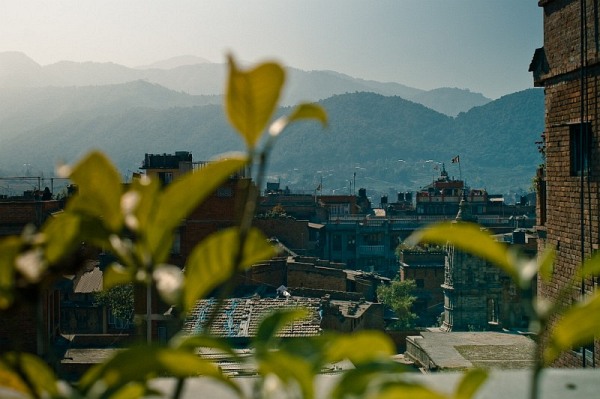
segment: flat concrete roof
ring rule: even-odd
[[[421,332],[421,336],[413,336],[408,338],[417,348],[407,345],[409,355],[419,363],[419,359],[426,359],[428,364],[424,364],[424,368],[443,370],[458,370],[476,367],[487,369],[522,369],[532,367],[535,348],[535,344],[530,338],[518,334],[499,332],[429,332]],[[421,351],[417,354],[412,351]]]

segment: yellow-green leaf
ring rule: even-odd
[[[240,238],[238,228],[229,228],[212,234],[200,243],[192,252],[188,258],[185,268],[186,279],[184,289],[184,310],[188,311],[194,306],[195,302],[227,279],[238,270],[243,270],[258,262],[270,259],[276,254],[274,247],[268,243],[266,237],[257,229],[251,229],[247,235],[240,266],[235,264],[235,258]]]
[[[306,309],[298,308],[293,309],[278,309],[273,311],[273,313],[264,318],[261,322],[253,341],[254,346],[257,348],[257,353],[262,353],[269,350],[268,345],[277,335],[280,331],[288,325],[296,321],[307,317],[308,313]]]
[[[442,245],[449,243],[453,245],[460,250],[482,258],[495,264],[501,268],[516,282],[521,283],[520,273],[517,269],[514,254],[504,245],[495,240],[490,234],[482,230],[480,226],[472,223],[450,223],[446,222],[433,225],[416,231],[404,242],[409,245],[415,245],[421,242],[427,242]]]
[[[304,103],[297,106],[290,115],[281,117],[272,124],[269,128],[270,135],[275,136],[279,135],[290,124],[296,121],[304,119],[314,119],[320,121],[324,128],[327,124],[327,113],[320,105],[312,103]]]
[[[111,231],[119,231],[122,224],[122,218],[120,206],[120,201],[122,189],[122,185],[119,172],[109,160],[100,152],[95,151],[90,153],[79,162],[74,168],[69,177],[77,186],[78,192],[68,203],[67,209],[72,212],[76,212],[97,218],[103,222]]]
[[[380,392],[372,396],[373,399],[395,399],[400,398],[423,399],[447,399],[447,396],[433,390],[424,386],[411,383],[396,383],[388,386]]]
[[[454,399],[469,399],[473,398],[482,385],[487,379],[488,375],[487,371],[480,369],[471,369],[463,375],[454,395]]]
[[[173,230],[204,200],[232,175],[242,170],[248,162],[248,158],[241,156],[236,157],[232,156],[228,158],[209,163],[201,169],[192,173],[188,173],[167,186],[158,201],[147,230],[147,242],[154,257],[154,264],[163,263],[166,259],[171,246]]]
[[[120,389],[110,395],[110,399],[122,399],[141,398],[147,394],[147,390],[144,384],[139,383],[135,382],[130,383],[125,385]]]
[[[243,137],[249,149],[254,149],[276,108],[285,79],[285,71],[278,63],[264,63],[248,71],[240,70],[232,57],[229,57],[229,76],[226,95],[226,109],[228,117],[231,123]]]
[[[347,359],[351,361],[355,365],[371,361],[380,358],[387,358],[396,353],[395,345],[387,335],[378,331],[359,331],[349,335],[340,335],[331,341],[330,345],[327,349],[325,359],[329,362],[335,362]]]
[[[47,221],[42,229],[46,242],[46,258],[50,264],[54,264],[64,257],[70,254],[80,246],[82,239],[80,233],[80,216],[76,214],[68,212],[64,212],[58,214]]]
[[[4,354],[0,358],[0,369],[6,370],[7,372],[12,373],[14,377],[22,381],[24,385],[27,385],[35,390],[35,397],[58,396],[58,389],[57,380],[53,372],[43,360],[35,355],[23,352],[9,352]],[[24,377],[27,381],[27,384],[23,379]]]
[[[314,119],[319,121],[324,126],[326,126],[328,122],[327,114],[324,108],[318,104],[312,103],[301,103],[295,107],[292,113],[288,117],[289,123],[294,122],[298,120],[307,119]]]
[[[330,395],[332,399],[357,398],[367,397],[366,392],[372,392],[376,389],[375,384],[383,392],[385,384],[394,386],[398,384],[402,386],[407,384],[400,382],[394,384],[400,374],[411,371],[408,367],[395,361],[388,357],[387,359],[377,359],[371,362],[357,364],[356,368],[347,370],[341,375]],[[392,380],[391,384],[389,381],[390,376]]]
[[[217,349],[224,352],[233,359],[239,357],[232,347],[228,344],[226,340],[210,335],[195,335],[191,336],[182,334],[177,335],[170,340],[169,345],[174,348],[190,351],[194,351],[197,347]]]
[[[5,309],[12,304],[14,297],[13,292],[14,288],[15,259],[19,252],[22,245],[21,240],[17,237],[9,237],[4,239],[0,240],[0,309]]]
[[[140,179],[134,179],[128,192],[123,197],[121,201],[123,210],[126,218],[131,217],[135,218],[135,223],[137,223],[137,229],[131,229],[134,230],[145,231],[152,217],[153,212],[158,208],[157,200],[160,196],[160,181],[157,179],[142,178]],[[123,204],[128,202],[123,199],[131,195],[130,201],[133,207],[131,215],[128,211],[127,207]],[[129,228],[133,227],[128,223]]]
[[[106,290],[119,285],[127,284],[134,281],[135,277],[135,271],[131,269],[123,267],[117,264],[110,264],[105,270],[103,274],[103,289]]]
[[[110,359],[90,369],[80,380],[80,386],[86,393],[91,389],[95,390],[99,387],[108,390],[117,390],[132,382],[144,382],[155,376],[167,376],[181,378],[197,376],[206,376],[214,378],[238,392],[239,388],[230,380],[223,375],[216,364],[200,358],[195,354],[184,350],[154,346],[140,346],[118,352]]]
[[[539,274],[543,281],[548,282],[550,281],[552,277],[553,269],[556,253],[553,249],[546,249],[542,254],[538,255],[538,261],[539,267],[538,265]]]
[[[544,353],[544,360],[549,364],[558,357],[562,351],[568,350],[582,346],[591,343],[598,335],[600,331],[600,292],[597,291],[585,301],[577,304],[567,309],[565,313],[559,319],[557,323],[553,325],[550,335],[549,343]]]
[[[600,275],[600,252],[596,252],[592,257],[588,259],[583,263],[582,268],[581,275],[580,273],[577,277],[579,280],[581,277],[596,276]]]
[[[314,388],[313,384],[314,376],[312,367],[304,358],[298,357],[282,351],[272,351],[264,353],[258,360],[259,370],[264,378],[270,374],[275,375],[290,388],[295,386],[291,382],[296,382],[302,393],[301,397],[307,399],[312,399],[314,396]]]

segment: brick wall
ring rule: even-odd
[[[48,201],[14,201],[0,202],[0,236],[19,234],[27,224],[33,224],[39,228],[49,215],[53,212],[60,210],[64,205],[63,201],[58,201],[54,200]]]
[[[543,0],[538,3],[544,8],[544,51],[549,69],[536,78],[536,85],[545,87],[545,96],[546,194],[546,215],[543,227],[539,226],[540,236],[546,238],[539,240],[539,250],[549,246],[556,248],[557,254],[552,282],[545,284],[538,282],[538,293],[546,298],[556,299],[560,290],[569,289],[573,276],[583,259],[599,248],[599,206],[598,185],[600,173],[598,102],[600,79],[600,60],[598,56],[600,41],[596,33],[600,26],[594,2],[588,1],[585,16],[587,47],[584,51],[587,66],[585,72],[586,79],[582,80],[581,57],[581,35],[580,0]],[[573,175],[571,165],[571,129],[579,127],[581,122],[589,122],[592,131],[590,167],[591,171],[589,178]],[[572,295],[566,299],[568,304],[596,288],[592,280],[577,283],[571,288]],[[582,356],[574,352],[564,353],[555,366],[578,367],[584,365]],[[598,365],[600,348],[596,342],[594,353]],[[544,220],[538,215],[538,223]]]
[[[309,236],[308,221],[304,220],[298,220],[291,218],[274,218],[270,219],[255,219],[253,223],[255,227],[259,228],[268,238],[275,237],[284,245],[292,250],[303,250],[308,248]]]
[[[303,287],[321,289],[325,289],[337,291],[346,291],[346,274],[343,270],[320,267],[316,267],[315,264],[294,262],[295,263],[288,263],[288,276],[287,278],[289,287]]]

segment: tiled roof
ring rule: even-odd
[[[221,337],[242,337],[249,338],[255,336],[261,321],[269,314],[278,309],[305,308],[308,312],[308,317],[302,320],[297,321],[286,327],[280,332],[279,337],[298,337],[319,335],[321,331],[320,325],[321,319],[319,312],[320,306],[320,299],[299,297],[289,297],[285,299],[277,299],[252,297],[254,298],[242,298],[226,299],[209,330],[211,334]],[[213,299],[198,301],[185,322],[183,328],[183,333],[194,334],[203,331],[206,323],[217,302]]]
[[[103,287],[103,273],[97,265],[97,262],[90,262],[85,266],[84,270],[78,273],[73,282],[73,293],[89,293],[101,291]]]
[[[330,300],[331,305],[338,307],[342,315],[348,318],[358,318],[362,316],[365,312],[372,304],[371,302],[358,302],[338,300]]]

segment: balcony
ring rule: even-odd
[[[361,245],[359,246],[358,247],[358,255],[361,256],[384,256],[385,254],[385,245]]]

